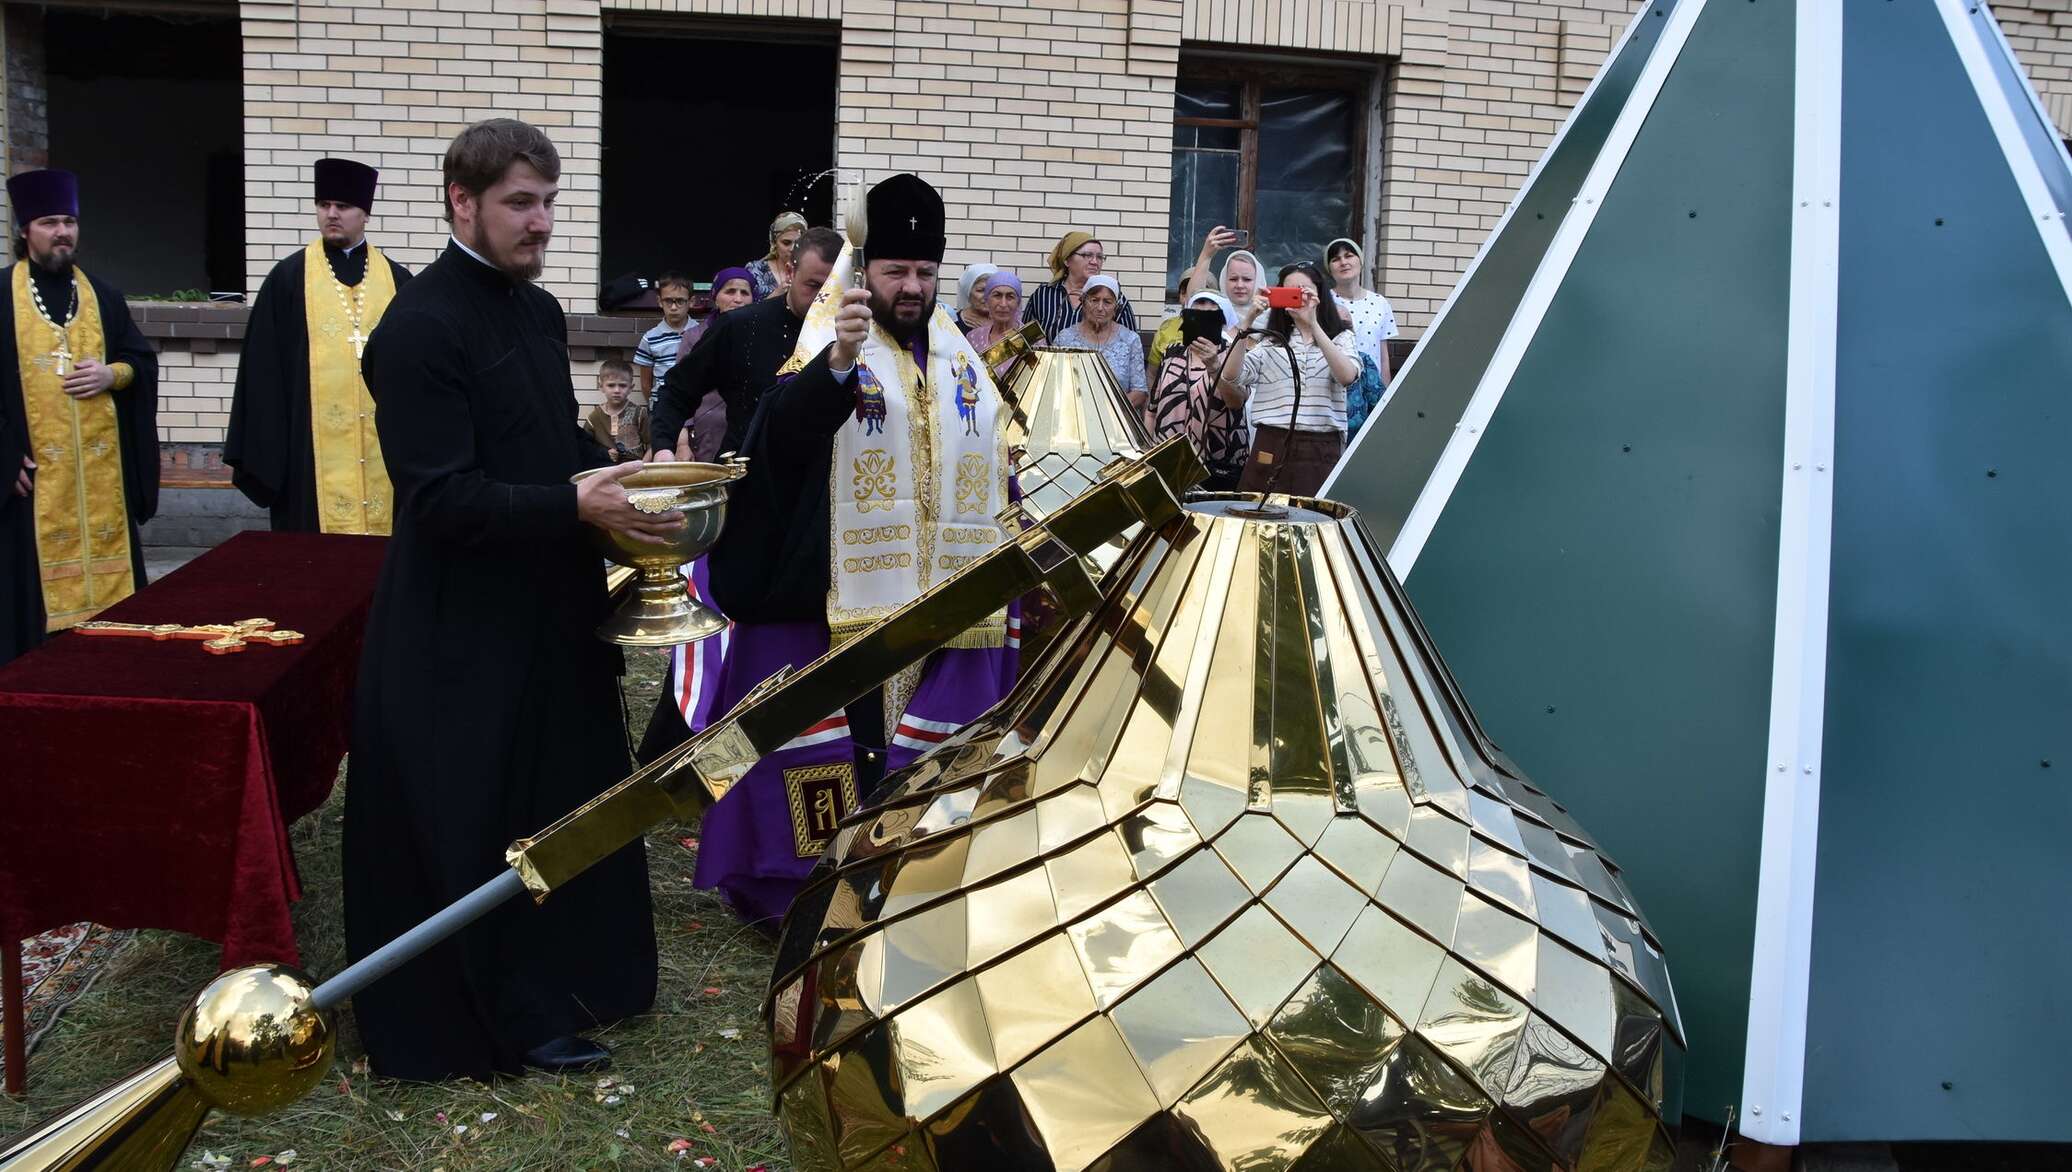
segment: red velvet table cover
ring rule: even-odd
[[[0,670],[0,947],[70,921],[175,929],[222,942],[224,966],[299,959],[289,909],[301,893],[287,825],[326,801],[350,738],[352,694],[366,618],[386,541],[377,537],[250,532],[235,537],[98,616],[111,622],[197,625],[264,617],[307,636],[299,646],[251,646],[239,654],[211,655],[197,641],[94,637],[65,632]]]

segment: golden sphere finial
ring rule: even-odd
[[[305,973],[286,965],[255,965],[223,972],[206,986],[179,1018],[174,1047],[179,1067],[196,1091],[211,1104],[236,1114],[254,1115],[273,1110],[299,1099],[321,1081],[331,1064],[336,1038],[332,1013],[313,1004],[314,983]]]

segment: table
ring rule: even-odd
[[[201,624],[264,617],[307,636],[298,646],[253,646],[231,655],[208,654],[199,642],[61,635],[0,669],[0,740],[8,757],[0,784],[0,948],[5,954],[6,1092],[18,1095],[25,1084],[19,940],[74,920],[179,930],[221,942],[223,967],[298,959],[289,907],[301,895],[287,825],[327,800],[350,735],[353,689],[363,632],[386,541],[377,537],[247,531],[99,615],[115,622]]]

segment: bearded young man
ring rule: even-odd
[[[46,634],[70,628],[141,588],[144,574],[138,527],[155,513],[159,485],[155,353],[134,325],[121,292],[82,271],[75,263],[80,237],[77,178],[69,171],[46,170],[18,173],[6,182],[19,231],[16,263],[5,272],[11,292],[0,311],[0,664],[38,645]]]
[[[762,397],[743,444],[749,472],[731,493],[727,528],[709,557],[713,598],[735,623],[721,672],[716,710],[722,713],[783,666],[802,667],[983,554],[1004,538],[994,516],[1009,504],[1006,411],[982,361],[936,298],[936,276],[946,246],[945,211],[941,195],[916,175],[898,175],[878,184],[850,217],[851,253],[838,262],[820,301],[812,307],[782,379]],[[743,919],[775,927],[839,821],[867,797],[887,770],[900,768],[1001,699],[1014,679],[1017,642],[1012,609],[997,612],[906,673],[763,758],[704,818],[696,882],[719,890]]]
[[[651,517],[632,508],[618,480],[643,466],[632,460],[574,486],[571,475],[612,461],[579,426],[560,303],[536,285],[553,227],[560,157],[543,132],[523,122],[499,118],[468,127],[445,155],[445,194],[454,239],[443,255],[399,291],[369,345],[364,366],[396,501],[395,525],[369,618],[358,685],[344,837],[347,952],[356,961],[505,868],[504,848],[590,799],[630,771],[616,688],[620,654],[593,634],[609,607],[590,524],[654,541],[681,527],[681,516]],[[513,900],[353,998],[360,1032],[378,1074],[419,1080],[600,1067],[609,1052],[580,1034],[650,1007],[655,992],[656,956],[643,849],[635,841],[538,905]]]

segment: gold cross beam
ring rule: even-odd
[[[251,618],[230,623],[193,625],[170,624],[132,624],[95,620],[78,624],[72,629],[86,635],[145,638],[156,641],[175,640],[203,641],[203,650],[217,655],[243,652],[250,644],[281,646],[301,643],[305,636],[298,631],[276,629],[272,619]]]

